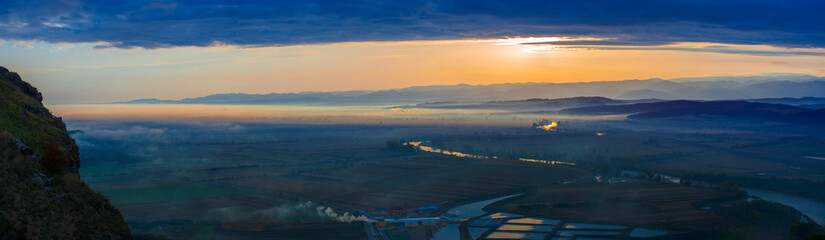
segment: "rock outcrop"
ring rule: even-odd
[[[42,102],[42,94],[34,87],[28,83],[23,81],[21,77],[15,72],[11,72],[7,69],[3,67],[0,67],[0,79],[3,79],[4,82],[15,88],[21,92],[35,99],[39,102]]]
[[[53,115],[42,103],[43,98],[41,93],[34,87],[21,79],[20,75],[0,66],[0,124],[0,131],[7,131],[16,137],[24,144],[35,150],[41,150],[42,146],[51,142],[56,143],[61,149],[67,161],[65,171],[76,175],[80,166],[79,151],[74,141],[67,132],[66,127],[61,118]]]
[[[62,119],[54,116],[43,106],[41,93],[34,87],[22,80],[19,75],[0,67],[0,239],[129,239],[133,237],[129,228],[119,211],[101,194],[92,190],[79,178],[78,171],[80,165],[78,149],[73,139],[69,137]]]

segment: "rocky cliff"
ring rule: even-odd
[[[0,66],[0,234],[0,239],[131,239],[132,235],[126,223],[117,209],[113,207],[103,195],[92,190],[79,178],[78,171],[80,164],[78,149],[73,139],[69,137],[62,119],[52,115],[50,111],[43,106],[41,93],[34,87],[22,80],[18,74]]]
[[[41,150],[44,145],[54,143],[60,147],[67,161],[65,171],[77,175],[80,164],[78,149],[74,141],[67,133],[66,127],[61,118],[55,116],[46,108],[42,104],[42,94],[34,87],[23,81],[19,75],[0,66],[0,131],[4,131],[13,135],[22,143],[36,150]]]

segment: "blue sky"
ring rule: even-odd
[[[825,1],[501,1],[139,1],[32,1],[0,0],[0,65],[17,72],[44,92],[47,104],[58,104],[122,101],[140,98],[176,99],[231,92],[254,93],[380,89],[439,84],[483,84],[521,82],[560,82],[737,75],[754,75],[777,72],[825,76]]]

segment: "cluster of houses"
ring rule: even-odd
[[[434,215],[438,212],[438,208],[434,206],[425,206],[427,207],[409,208],[393,207],[392,209],[385,211],[376,211],[372,209],[367,212],[369,217],[375,221],[375,227],[380,231],[403,230],[408,228],[423,227],[432,227],[436,226],[441,222],[441,218],[437,217],[429,217]]]

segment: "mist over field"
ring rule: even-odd
[[[321,226],[331,227],[324,234],[355,236],[366,231],[367,235],[398,234],[426,239],[452,239],[464,229],[458,224],[472,217],[503,214],[515,222],[547,221],[564,227],[556,230],[535,225],[496,224],[503,230],[485,234],[527,234],[522,229],[544,229],[546,236],[586,236],[591,232],[566,230],[568,225],[602,223],[615,224],[591,226],[615,237],[662,236],[682,238],[735,235],[756,230],[766,236],[783,236],[788,231],[816,232],[825,216],[820,176],[825,169],[823,114],[822,81],[814,76],[781,76],[719,77],[677,80],[648,80],[563,84],[520,84],[477,86],[436,86],[378,91],[255,95],[245,94],[223,94],[179,100],[141,100],[111,104],[54,105],[54,112],[65,117],[84,163],[79,176],[93,188],[103,193],[121,210],[130,225],[138,231],[181,238],[208,234],[213,237],[252,236],[258,231],[307,237],[317,234],[306,232]],[[386,230],[387,221],[442,221],[416,228]],[[749,222],[748,210],[772,215],[772,221]],[[789,223],[810,222],[808,230],[791,229]],[[506,195],[513,199],[494,203],[482,201]],[[519,219],[520,215],[541,217],[537,220]],[[483,228],[468,233],[474,237],[483,234]],[[609,232],[618,227],[628,232]]]
[[[563,240],[606,239],[825,240],[825,67],[825,2],[809,0],[652,1],[648,0],[580,1],[495,0],[383,1],[196,1],[188,0],[130,1],[0,0],[0,239],[274,239],[459,240],[522,239]]]
[[[63,116],[84,164],[79,171],[80,178],[109,199],[134,231],[177,238],[208,236],[213,238],[238,237],[264,238],[270,234],[284,234],[298,238],[334,236],[354,237],[403,236],[419,239],[452,239],[469,234],[470,238],[524,236],[596,236],[601,234],[616,238],[696,238],[760,234],[768,238],[816,233],[825,219],[821,175],[825,168],[825,130],[821,122],[825,101],[819,94],[820,79],[798,75],[779,77],[716,77],[675,81],[652,80],[562,84],[523,84],[476,86],[438,86],[354,93],[245,94],[225,94],[179,100],[140,100],[122,103],[53,105],[54,114]],[[758,88],[773,88],[782,93],[782,86],[799,95],[776,93]]]
[[[558,194],[570,184],[606,194],[633,192],[633,199],[645,197],[638,189],[665,187],[652,192],[688,191],[683,199],[691,199],[683,210],[703,214],[702,221],[731,221],[726,215],[716,216],[700,208],[741,197],[726,182],[735,181],[742,187],[766,189],[810,199],[823,197],[809,190],[818,187],[817,182],[801,183],[792,189],[763,183],[778,178],[815,178],[825,165],[809,156],[825,156],[821,149],[823,129],[818,125],[792,123],[756,115],[740,116],[705,114],[712,124],[681,117],[634,119],[633,114],[672,108],[666,100],[657,100],[654,109],[632,102],[606,101],[596,98],[575,98],[562,100],[493,102],[487,103],[377,107],[353,106],[344,111],[323,111],[324,107],[225,105],[105,105],[147,112],[157,108],[152,117],[98,116],[67,121],[85,164],[80,177],[114,201],[132,225],[143,231],[181,236],[207,225],[216,236],[236,231],[221,224],[260,225],[269,231],[307,221],[353,223],[378,221],[363,209],[391,209],[405,207],[440,206],[498,192],[540,191],[535,194]],[[637,209],[634,204],[602,205],[591,206],[577,218],[598,222],[596,212],[626,215],[633,225],[659,229],[656,218],[643,217],[651,210]],[[178,118],[164,117],[163,108],[188,109],[196,114],[212,114]],[[411,151],[394,149],[389,142],[421,142],[429,147]],[[565,204],[594,204],[592,197],[577,200],[576,194],[552,204],[564,209]],[[824,220],[823,208],[816,207],[799,214],[818,222]],[[525,212],[531,204],[515,204],[498,206],[499,211]],[[68,116],[83,111],[83,106],[64,106],[56,108]],[[605,113],[582,112],[597,106],[629,110]],[[687,226],[700,227],[695,220],[670,215]],[[797,145],[794,153],[765,146]],[[670,179],[683,179],[674,185],[685,190],[669,189]],[[588,182],[609,180],[612,184],[590,186]],[[536,128],[548,123],[547,118],[553,119],[553,128]],[[491,156],[496,158],[478,159],[465,156]],[[646,186],[648,180],[664,185]],[[638,172],[648,179],[639,181]],[[798,106],[799,112],[812,111]],[[779,198],[792,204],[796,200]]]

